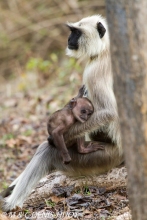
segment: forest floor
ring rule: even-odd
[[[43,85],[40,85],[40,78],[39,74],[31,72],[27,73],[22,73],[16,78],[0,83],[0,159],[0,191],[5,188],[23,171],[35,152],[38,145],[42,142],[47,139],[47,135],[46,124],[48,115],[58,109],[64,106],[68,100],[76,95],[83,79],[74,70],[71,77],[67,76],[66,73],[60,82],[59,82],[57,77],[51,77],[45,81]],[[72,215],[61,218],[55,216],[47,219],[65,219],[63,220],[72,219],[117,219],[112,216],[116,216],[129,210],[126,188],[117,189],[109,192],[104,189],[93,188],[92,186],[89,186],[80,192],[76,191],[76,199],[75,196],[75,189],[68,196],[67,193],[59,196],[55,195],[56,200],[49,198],[47,202],[41,204],[36,208],[35,206],[35,211],[47,210],[53,213],[56,211],[65,211],[70,205],[70,212],[77,210],[77,213],[84,213],[74,217]],[[34,207],[28,208],[30,209],[24,211],[24,213],[34,212]],[[16,219],[28,219],[23,217],[13,218]],[[36,218],[40,220],[45,218]],[[4,215],[3,218],[1,216],[0,219],[4,219]]]

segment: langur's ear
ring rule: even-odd
[[[69,103],[70,109],[72,109],[76,106],[77,102],[78,101],[74,98],[72,99],[71,99]]]
[[[103,37],[106,31],[105,27],[103,26],[101,22],[98,22],[97,24],[97,28],[100,38],[104,38]]]

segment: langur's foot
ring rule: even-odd
[[[88,154],[86,153],[94,152],[100,150],[104,150],[104,146],[99,144],[100,143],[95,142],[91,142],[87,147],[82,147],[79,149],[78,150],[79,153]]]

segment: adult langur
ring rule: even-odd
[[[69,165],[64,165],[58,151],[55,147],[49,146],[47,141],[42,143],[26,168],[22,173],[10,186],[13,190],[11,195],[5,199],[4,206],[4,210],[10,210],[17,206],[22,206],[24,201],[41,178],[48,174],[53,170],[57,169],[58,170],[65,171],[70,174],[76,175],[101,174],[120,164],[123,160],[123,153],[121,144],[121,140],[119,124],[119,119],[116,100],[113,90],[113,79],[111,67],[110,50],[109,46],[110,46],[109,36],[107,24],[104,18],[99,15],[95,15],[83,19],[75,23],[67,23],[68,28],[70,29],[71,33],[68,39],[68,44],[66,52],[68,56],[79,58],[84,57],[88,60],[83,75],[83,82],[80,83],[85,85],[88,92],[88,97],[93,104],[95,110],[94,112],[87,122],[74,124],[64,137],[67,145],[71,141],[88,133],[90,140],[96,142],[101,145],[103,142],[104,150],[99,150],[95,152],[87,154],[79,154],[77,151],[75,146],[69,148],[69,153],[72,160]]]

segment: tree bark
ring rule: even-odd
[[[112,64],[114,76],[114,87],[117,98],[119,112],[121,125],[122,141],[125,153],[126,164],[128,172],[128,185],[130,204],[131,207],[133,220],[147,220],[147,29],[146,25],[147,19],[147,0],[106,0],[107,19],[109,27],[111,43]]]

